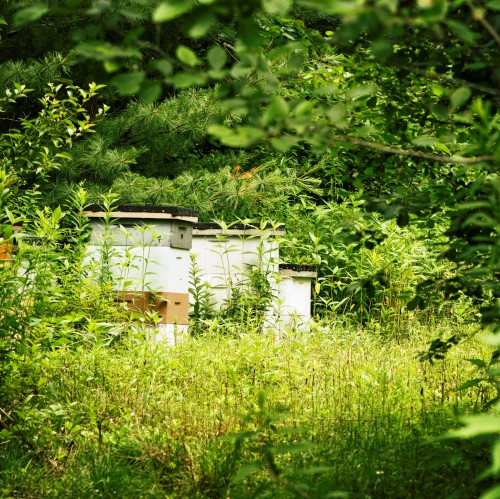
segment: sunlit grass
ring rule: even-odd
[[[16,454],[11,447],[1,450],[5,497],[48,497],[253,497],[295,497],[296,493],[286,483],[295,483],[309,497],[326,497],[327,492],[342,490],[356,497],[444,497],[459,489],[472,496],[477,491],[471,481],[483,464],[481,451],[458,443],[435,439],[456,425],[455,413],[475,411],[489,395],[488,388],[480,386],[466,392],[457,388],[474,375],[475,367],[464,358],[488,358],[488,348],[472,340],[458,345],[445,360],[432,365],[419,362],[418,355],[436,334],[436,330],[416,329],[397,343],[363,330],[319,326],[307,333],[291,334],[278,342],[272,333],[225,336],[221,330],[212,335],[189,339],[173,347],[152,344],[137,336],[130,336],[109,349],[98,342],[75,349],[61,349],[48,354],[43,367],[46,382],[40,384],[35,409],[30,403],[32,429],[24,428],[19,444],[28,454]],[[237,483],[232,480],[245,465],[256,461],[265,445],[274,449],[275,464],[281,471],[278,479],[261,467]],[[307,443],[296,452],[278,451],[281,443]],[[265,423],[265,415],[279,415],[276,421]],[[239,435],[244,443],[237,449],[235,435]],[[258,402],[265,394],[265,407]],[[319,466],[317,473],[307,471]]]

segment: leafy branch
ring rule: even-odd
[[[488,21],[485,17],[484,10],[478,8],[473,4],[471,0],[465,1],[471,10],[474,19],[478,21],[488,32],[497,43],[500,46],[500,36],[492,25]]]
[[[458,164],[467,165],[476,164],[484,162],[490,162],[494,160],[494,156],[492,155],[479,156],[470,158],[459,156],[445,156],[409,149],[403,149],[367,141],[354,137],[335,135],[330,138],[334,142],[346,143],[363,147],[391,154],[413,157],[434,161],[443,162],[449,164]]]

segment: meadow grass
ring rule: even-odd
[[[445,359],[433,365],[419,362],[418,355],[440,331],[416,326],[406,338],[395,341],[365,330],[346,327],[319,326],[308,332],[290,334],[277,341],[273,333],[224,335],[223,331],[188,339],[174,347],[150,343],[138,334],[129,334],[110,347],[95,339],[48,352],[39,367],[42,374],[33,393],[16,407],[23,416],[23,427],[13,428],[9,440],[0,446],[0,491],[3,497],[146,497],[274,497],[380,497],[477,497],[484,486],[473,480],[487,464],[488,445],[438,438],[457,425],[456,415],[478,410],[491,394],[488,386],[482,384],[469,390],[457,390],[460,385],[476,375],[476,367],[463,359],[476,358],[488,359],[489,349],[473,339],[458,345]],[[439,326],[443,333],[450,333],[453,326],[444,323]]]

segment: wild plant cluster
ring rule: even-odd
[[[313,285],[313,321],[309,331],[290,331],[278,341],[273,331],[264,329],[264,312],[273,299],[268,272],[254,272],[232,289],[231,300],[219,313],[211,307],[211,290],[197,275],[196,260],[191,269],[191,292],[194,298],[192,336],[173,348],[151,342],[141,324],[152,320],[118,306],[113,296],[112,241],[102,238],[98,264],[87,257],[89,226],[84,213],[87,200],[84,189],[76,189],[63,208],[33,208],[20,218],[5,199],[2,243],[10,255],[0,262],[1,288],[0,449],[2,495],[8,497],[110,497],[115,495],[145,497],[286,497],[365,496],[392,496],[422,493],[447,494],[457,491],[474,496],[485,484],[475,485],[472,478],[486,465],[487,451],[479,445],[448,440],[445,445],[430,440],[457,426],[451,410],[461,414],[480,409],[495,396],[487,364],[489,349],[475,341],[461,342],[453,354],[436,367],[416,359],[439,327],[443,336],[473,334],[475,325],[466,325],[475,308],[465,300],[425,312],[408,306],[419,281],[430,272],[451,272],[450,267],[432,265],[429,256],[434,250],[422,237],[422,229],[402,228],[365,212],[354,200],[307,217],[307,203],[289,212],[288,224],[305,229],[308,221],[317,221],[302,236],[298,230],[283,242],[284,255],[318,266],[318,280]],[[349,242],[333,222],[336,218],[354,225],[362,236]],[[107,207],[106,224],[112,225],[116,199],[112,196],[102,202]],[[3,172],[3,191],[14,194],[8,173]],[[377,230],[384,236],[378,245],[368,244]],[[456,484],[456,472],[465,477],[461,484]],[[464,368],[463,356],[474,360]],[[362,281],[373,278],[372,289]]]
[[[277,340],[274,330],[265,327],[265,312],[275,299],[270,269],[254,268],[243,281],[232,283],[226,304],[219,312],[212,307],[211,288],[201,279],[194,260],[191,272],[191,294],[194,299],[190,338],[173,348],[152,342],[144,325],[154,326],[155,316],[132,313],[114,300],[113,241],[103,236],[97,261],[88,257],[89,225],[84,213],[90,197],[81,185],[70,189],[61,207],[44,207],[44,180],[65,168],[73,135],[92,131],[92,120],[81,103],[92,96],[75,88],[51,87],[39,121],[26,121],[25,131],[33,133],[29,145],[22,133],[1,139],[10,145],[0,165],[0,426],[0,495],[7,497],[266,497],[389,496],[450,494],[458,489],[465,495],[477,495],[483,488],[472,480],[487,464],[487,448],[449,439],[444,446],[431,440],[457,424],[452,414],[471,414],[495,399],[497,386],[487,347],[467,338],[478,331],[474,321],[480,304],[462,296],[451,301],[441,294],[428,309],[415,300],[426,281],[454,277],[454,265],[441,259],[440,223],[400,225],[368,210],[365,202],[355,195],[338,202],[317,203],[318,187],[304,172],[276,160],[243,172],[227,166],[210,174],[201,172],[188,198],[193,204],[198,194],[204,212],[255,216],[255,207],[285,223],[288,233],[281,243],[282,259],[315,266],[319,274],[313,285],[311,325],[304,331],[289,330]],[[437,332],[445,346],[452,337],[459,338],[457,349],[436,367],[419,361]],[[171,199],[180,200],[191,181],[188,173],[172,181]],[[99,198],[106,210],[105,225],[112,226],[116,195]],[[62,109],[54,102],[61,91],[67,98]],[[120,275],[126,282],[129,269],[125,265]],[[47,126],[53,134],[34,134]],[[126,265],[147,266],[147,259]],[[59,156],[50,153],[54,140]],[[18,87],[16,95],[22,96],[27,89]],[[269,201],[274,192],[283,197]],[[457,486],[457,473],[465,479]],[[39,187],[30,181],[38,175]]]

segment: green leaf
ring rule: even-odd
[[[233,130],[227,127],[220,125],[213,125],[208,127],[208,132],[220,140],[220,142],[231,147],[247,147],[254,144],[264,136],[264,132],[259,128],[247,126],[242,126]]]
[[[198,15],[190,20],[187,27],[187,32],[190,37],[194,39],[198,39],[206,35],[210,29],[217,21],[216,15],[211,14],[203,13],[203,15]]]
[[[265,12],[270,14],[275,15],[285,16],[289,11],[292,5],[292,0],[262,0],[262,6]]]
[[[162,87],[160,83],[156,82],[148,81],[144,81],[141,86],[138,95],[139,99],[145,103],[152,103],[159,99],[161,95],[162,91]]]
[[[447,154],[451,154],[451,153],[449,149],[446,144],[445,144],[438,141],[435,144],[436,149],[446,153]]]
[[[359,126],[353,129],[351,133],[353,137],[368,137],[374,134],[375,132],[375,128],[372,124],[369,124],[365,125]]]
[[[460,418],[460,421],[466,425],[465,427],[451,432],[451,435],[456,437],[467,438],[475,437],[481,435],[496,433],[500,432],[500,417],[492,414],[480,414],[482,415],[465,416]]]
[[[481,499],[498,499],[500,496],[500,485],[496,485],[487,490],[484,494],[481,495]]]
[[[200,61],[196,54],[189,48],[183,45],[179,45],[176,50],[176,55],[179,60],[185,64],[191,67],[195,67],[196,65],[200,64]]]
[[[445,21],[448,26],[455,34],[458,38],[467,43],[472,45],[476,43],[476,41],[479,36],[479,34],[472,31],[464,24],[460,22],[453,20],[449,19]]]
[[[111,60],[106,60],[103,62],[103,66],[107,73],[115,73],[119,71],[122,67],[123,66],[119,62],[114,59],[109,59]]]
[[[462,107],[470,98],[472,94],[470,88],[466,87],[461,87],[454,92],[451,97],[450,100],[452,107],[456,109]]]
[[[210,79],[216,80],[220,80],[224,79],[227,75],[227,71],[223,70],[219,70],[211,69],[206,72],[206,73]]]
[[[206,84],[207,80],[206,74],[204,72],[188,73],[185,72],[181,73],[177,73],[167,80],[175,87],[179,89],[186,88],[193,86],[200,86]]]
[[[54,157],[68,159],[66,160],[71,160],[74,158],[67,152],[59,152],[54,155]]]
[[[226,50],[219,46],[215,44],[209,51],[207,55],[207,59],[210,65],[214,69],[219,70],[223,68],[227,61],[227,55]]]
[[[487,364],[481,359],[473,358],[470,358],[466,359],[468,362],[478,367],[482,368],[486,368],[487,366]]]
[[[418,2],[420,16],[417,19],[425,25],[430,25],[433,23],[441,21],[445,17],[447,10],[447,6],[448,2],[445,0],[426,0]]]
[[[500,11],[500,0],[491,0],[486,4],[487,8]]]
[[[294,115],[298,117],[303,116],[309,116],[312,110],[315,108],[316,104],[313,100],[302,100],[294,107],[293,111]]]
[[[428,147],[432,147],[436,144],[437,140],[436,138],[429,136],[425,135],[414,138],[411,142],[415,145]]]
[[[19,27],[28,24],[35,21],[45,15],[49,10],[47,6],[38,4],[20,10],[15,13],[13,17],[13,27]]]
[[[169,60],[164,59],[160,59],[154,62],[154,67],[159,71],[165,76],[167,76],[171,75],[173,71],[173,67]]]
[[[500,164],[500,143],[495,147],[494,154],[494,160],[495,164]]]
[[[262,122],[264,126],[268,125],[271,123],[288,116],[290,112],[289,106],[285,99],[280,96],[273,97],[262,118]]]
[[[467,64],[463,66],[463,69],[466,70],[470,70],[475,71],[483,69],[488,67],[488,64],[485,62],[475,62],[473,63]]]
[[[278,138],[273,138],[271,141],[272,146],[277,150],[283,153],[287,152],[294,146],[298,143],[300,139],[295,136],[290,136],[286,135]]]
[[[377,87],[373,85],[369,84],[365,84],[354,87],[348,90],[346,97],[353,100],[359,99],[373,95],[377,91]]]
[[[248,102],[246,99],[238,98],[232,99],[224,99],[222,102],[225,108],[231,112],[231,114],[242,116],[248,114],[249,109],[248,106]]]
[[[341,129],[345,128],[348,124],[347,119],[347,110],[345,104],[337,104],[330,107],[326,110],[326,114],[328,117],[336,127]]]
[[[164,1],[157,7],[153,13],[152,18],[153,22],[158,23],[163,23],[174,19],[180,16],[190,10],[193,5],[193,0],[167,0],[169,1]]]
[[[226,141],[225,144],[234,147],[247,147],[256,143],[264,137],[264,132],[259,128],[248,126],[241,126],[236,131],[235,137],[231,139]]]
[[[137,71],[118,75],[111,79],[110,84],[117,88],[117,89],[121,95],[133,95],[139,92],[142,83],[145,77],[145,73],[142,71]]]
[[[464,390],[478,385],[483,381],[482,378],[478,378],[470,380],[469,380],[458,387],[458,390]]]
[[[447,107],[443,105],[438,103],[435,103],[430,106],[430,110],[434,117],[442,121],[447,121],[449,118],[449,111]]]
[[[490,470],[492,474],[497,475],[500,471],[500,441],[498,438],[494,445],[492,451],[492,463],[491,470]]]
[[[355,2],[351,0],[301,0],[300,3],[306,6],[316,8],[327,13],[331,14],[344,15],[348,16],[351,15],[355,16],[359,14],[362,9],[360,2]]]
[[[13,229],[11,225],[3,224],[0,227],[0,234],[1,234],[3,238],[8,239],[12,236],[13,232]]]
[[[77,54],[87,58],[102,61],[118,58],[128,57],[142,58],[141,54],[137,49],[124,48],[100,41],[89,41],[78,45],[74,50]]]
[[[245,19],[241,22],[240,27],[239,35],[241,43],[245,50],[251,52],[259,49],[261,42],[261,31],[259,27],[253,18],[248,18],[250,19]]]
[[[439,85],[431,85],[431,91],[436,95],[439,97],[440,97],[444,94],[444,90],[443,86]]]
[[[249,463],[245,464],[236,474],[232,480],[232,483],[236,484],[241,482],[244,480],[260,468],[262,465],[261,461],[256,461]]]
[[[393,54],[393,44],[390,40],[384,39],[379,39],[374,42],[371,47],[371,51],[378,59],[385,60],[391,55]]]

